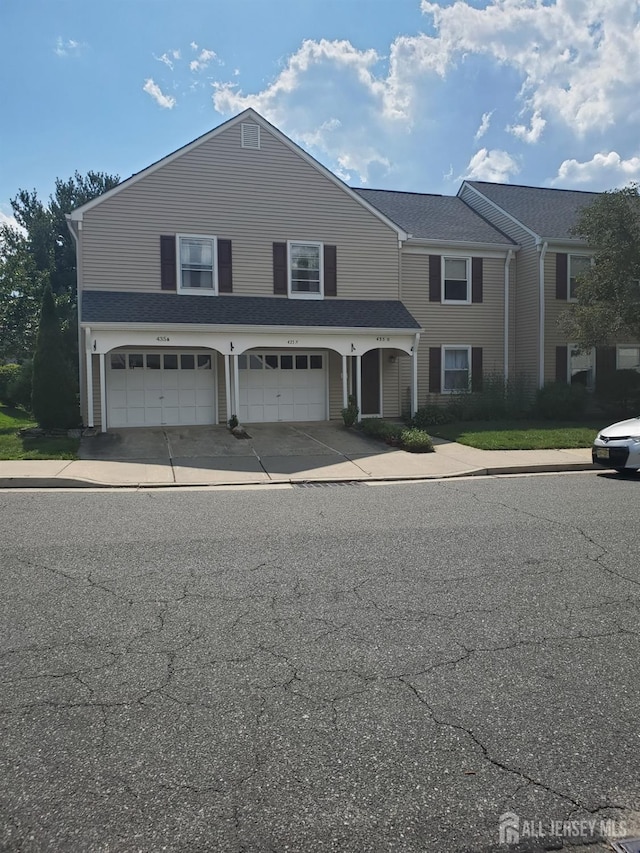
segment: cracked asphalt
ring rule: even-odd
[[[591,851],[609,849],[598,833],[566,839],[524,839],[509,848],[498,845],[498,816],[509,810],[532,822],[580,820],[625,822],[629,834],[640,835],[640,726],[638,721],[640,572],[638,511],[640,479],[590,474],[476,479],[416,484],[244,490],[0,493],[0,849],[7,852],[222,851],[226,853],[369,851],[456,853],[559,849],[580,843]]]

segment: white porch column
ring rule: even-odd
[[[343,404],[343,408],[346,408],[348,405],[348,387],[347,364],[347,355],[342,355],[342,386]]]
[[[416,413],[417,409],[418,391],[418,352],[417,341],[413,348],[412,355],[412,373],[411,396],[411,412],[412,418]]]
[[[101,432],[105,433],[107,429],[106,400],[106,381],[105,358],[105,353],[101,352],[99,356],[100,397],[100,410]]]
[[[233,413],[240,419],[239,408],[240,408],[239,401],[239,370],[238,363],[239,359],[238,355],[232,355],[233,369],[233,388],[234,392],[233,397],[233,401],[234,409]]]
[[[94,410],[93,380],[92,357],[92,353],[89,346],[86,350],[86,369],[85,373],[86,389],[87,411],[87,427],[94,427]],[[89,344],[91,340],[87,339],[87,344]]]
[[[356,364],[356,368],[357,398],[357,406],[359,411],[358,420],[361,420],[362,410],[362,381],[361,364],[362,356],[358,354],[355,358]]]
[[[231,388],[230,365],[230,356],[225,353],[224,358],[225,386],[226,416],[227,425],[233,413],[231,403]]]

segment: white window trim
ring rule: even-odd
[[[309,299],[320,300],[324,299],[324,243],[314,240],[309,240],[299,239],[287,241],[287,281],[288,297],[294,299]],[[299,244],[317,246],[319,249],[319,267],[320,289],[319,293],[314,293],[296,292],[292,291],[291,246]]]
[[[471,285],[471,256],[449,255],[443,255],[441,265],[441,303],[455,305],[471,304],[472,300]],[[445,298],[445,280],[446,260],[464,260],[466,265],[467,298],[463,300],[454,300]]]
[[[567,384],[571,384],[572,377],[571,372],[571,352],[573,348],[577,349],[578,345],[575,343],[567,343],[567,368],[566,372],[567,378]],[[586,386],[588,391],[592,391],[595,390],[596,384],[596,365],[597,363],[596,348],[592,347],[590,351],[592,359],[592,371],[593,381],[591,386]],[[616,360],[617,358],[617,352],[616,354]]]
[[[633,348],[640,351],[640,343],[617,343],[616,346],[616,370],[627,369],[634,369],[632,368],[621,368],[619,364],[619,350],[622,348]],[[640,355],[639,360],[640,362]]]
[[[464,389],[445,389],[445,352],[448,350],[466,350],[468,363],[468,392],[472,387],[472,345],[441,345],[441,381],[440,386],[442,394],[452,395],[464,393]]]
[[[577,298],[571,296],[571,261],[572,257],[588,258],[593,267],[594,260],[593,256],[584,253],[574,252],[567,255],[567,301],[573,303],[577,302]]]
[[[204,234],[181,233],[176,235],[176,271],[177,293],[204,296],[214,296],[218,295],[218,270],[217,237],[209,234]],[[212,289],[202,288],[190,288],[182,286],[181,239],[200,239],[212,241],[212,275],[213,285]]]

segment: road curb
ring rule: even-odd
[[[0,477],[0,489],[87,489],[91,488],[149,490],[187,488],[267,486],[274,485],[287,485],[357,483],[414,482],[472,477],[514,475],[518,474],[553,473],[610,470],[588,463],[534,464],[472,468],[451,473],[408,475],[392,475],[379,477],[319,478],[300,479],[292,478],[277,478],[240,482],[229,480],[195,483],[164,483],[142,482],[118,483],[62,477]]]

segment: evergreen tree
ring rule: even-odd
[[[32,411],[39,425],[46,429],[76,427],[79,423],[79,413],[74,375],[65,356],[63,339],[55,303],[51,288],[47,283],[44,289],[40,314],[40,319],[33,362]]]

